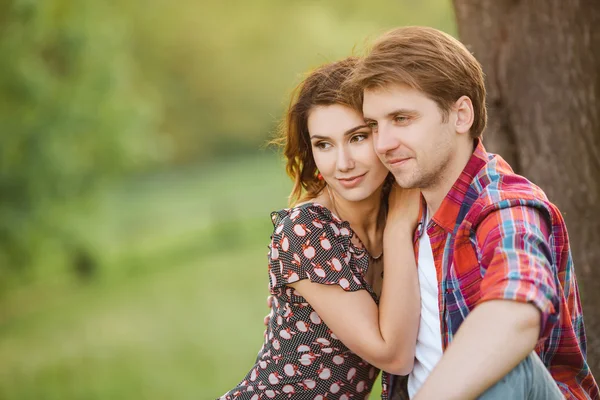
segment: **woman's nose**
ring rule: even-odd
[[[355,167],[354,166],[354,161],[351,152],[344,148],[340,148],[338,152],[337,163],[337,169],[342,172],[350,170]]]

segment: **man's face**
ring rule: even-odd
[[[426,189],[434,186],[443,180],[444,171],[452,159],[456,144],[456,135],[453,125],[455,115],[451,111],[448,120],[444,122],[442,113],[437,104],[421,92],[403,85],[394,85],[382,89],[364,90],[363,110],[365,121],[372,128],[374,135],[374,148],[382,162],[393,174],[400,187]]]

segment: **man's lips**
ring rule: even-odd
[[[338,180],[344,187],[349,188],[353,187],[359,184],[362,180],[366,173],[364,173],[364,174],[351,177],[337,178]]]

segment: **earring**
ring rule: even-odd
[[[320,172],[317,174],[317,178],[320,182],[321,181],[324,179],[321,173]]]

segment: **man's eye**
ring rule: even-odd
[[[365,124],[369,127],[369,128],[374,129],[377,127],[377,122],[373,121],[370,121]]]
[[[394,117],[394,121],[399,123],[403,123],[408,121],[408,117],[404,116],[401,116],[399,115]]]

